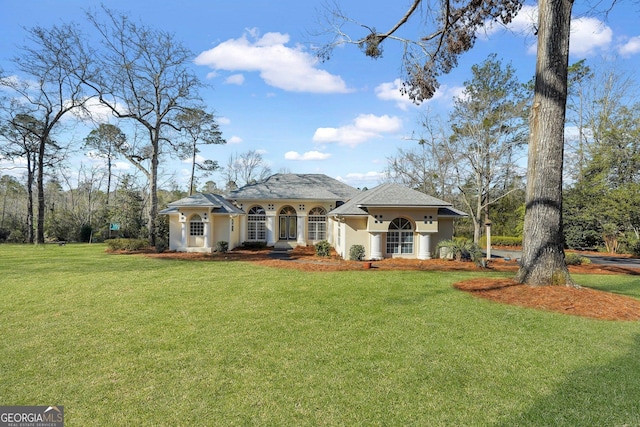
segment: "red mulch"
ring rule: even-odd
[[[561,286],[541,286],[537,287],[520,284],[511,279],[499,279],[486,277],[474,279],[453,284],[455,288],[472,294],[479,297],[505,303],[593,318],[609,320],[640,320],[640,300],[607,292],[584,288],[576,288]],[[147,257],[178,259],[197,261],[248,261],[270,267],[295,269],[305,271],[330,271],[363,270],[366,264],[362,262],[348,261],[343,260],[334,253],[329,258],[316,257],[314,247],[298,247],[291,251],[288,260],[273,259],[270,255],[272,249],[256,250],[234,250],[224,254],[207,254],[167,252],[161,254],[145,253]],[[387,270],[476,271],[480,273],[488,271],[516,272],[519,268],[515,261],[492,260],[488,269],[481,269],[473,263],[439,259],[425,260],[396,259],[391,258],[372,262],[370,271]],[[591,264],[569,267],[570,273],[591,274],[625,274],[640,275],[640,269],[623,268]]]

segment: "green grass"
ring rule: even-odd
[[[605,426],[640,425],[640,322],[600,321],[504,305],[474,298],[451,287],[454,282],[474,276],[470,273],[363,271],[312,273],[274,269],[241,262],[191,262],[106,254],[101,245],[33,246],[0,245],[0,405],[64,405],[67,426],[324,425],[378,425]],[[579,283],[640,298],[640,278],[633,276],[577,276]]]

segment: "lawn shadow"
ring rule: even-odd
[[[503,426],[573,426],[577,425],[608,426],[640,426],[640,335],[637,335],[633,346],[626,355],[605,365],[587,366],[569,374],[563,383],[547,394],[534,401],[526,412],[505,417],[505,421],[496,425]]]

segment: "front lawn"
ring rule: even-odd
[[[364,271],[306,272],[276,269],[245,262],[217,262],[153,259],[137,255],[109,255],[103,245],[29,246],[0,245],[0,337],[0,405],[64,405],[66,426],[327,425],[449,425],[539,426],[544,425],[640,425],[640,322],[600,321],[500,304],[475,298],[452,287],[452,283],[484,273],[507,278],[509,273],[487,273],[408,271]],[[640,276],[580,276],[580,283],[640,298]]]

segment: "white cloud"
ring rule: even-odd
[[[640,53],[640,36],[630,38],[626,43],[622,45],[618,48],[618,52],[624,57],[628,57],[634,54]]]
[[[331,154],[319,152],[320,151],[311,151],[301,154],[295,151],[288,151],[284,156],[286,160],[306,161],[315,160],[325,160],[332,156]]]
[[[221,116],[223,117],[217,117],[216,119],[218,123],[218,124],[223,125],[227,125],[231,123],[231,120],[227,117]]]
[[[206,158],[198,154],[196,154],[196,162],[198,163],[202,163],[206,160],[207,160]],[[187,164],[191,164],[192,160],[192,157],[191,157],[181,160],[182,163]]]
[[[243,142],[243,139],[240,137],[234,135],[233,137],[227,139],[227,143],[230,144],[239,144]]]
[[[532,35],[538,19],[538,6],[524,5],[519,12],[514,18],[506,27],[509,31],[522,36],[527,36]],[[492,22],[487,22],[484,27],[480,29],[478,36],[485,39],[504,28],[503,24]]]
[[[349,173],[344,176],[337,176],[336,179],[340,181],[348,184],[353,186],[360,187],[365,186],[371,188],[375,186],[380,182],[384,181],[387,177],[385,173],[383,172],[370,171],[365,173]]]
[[[587,56],[608,49],[612,43],[613,35],[612,29],[599,19],[591,17],[572,18],[571,27],[570,54],[580,56]],[[507,25],[508,30],[523,37],[531,37],[533,42],[526,51],[534,56],[537,52],[537,39],[534,35],[534,30],[537,26],[538,18],[538,7],[531,5],[525,5],[511,23]],[[497,24],[489,24],[481,35],[487,37],[499,31],[502,27]],[[633,48],[633,41],[630,47]]]
[[[406,94],[402,94],[400,90],[402,86],[402,79],[396,79],[392,82],[386,82],[381,84],[375,88],[375,91],[377,98],[385,101],[391,101],[395,102],[397,107],[406,112],[410,106],[417,106],[409,98]]]
[[[257,30],[253,29],[247,31],[241,38],[224,41],[213,48],[199,54],[194,61],[198,65],[206,65],[215,70],[259,72],[261,77],[268,85],[282,89],[286,91],[320,93],[346,93],[350,91],[341,77],[335,76],[324,70],[317,68],[319,61],[314,55],[307,53],[302,46],[289,47],[285,45],[290,41],[289,35],[275,32],[270,32],[258,38]]]
[[[402,127],[402,120],[395,116],[387,116],[389,115],[378,116],[371,114],[361,114],[351,124],[338,128],[318,128],[313,137],[313,142],[324,143],[329,143],[336,142],[342,145],[347,145],[353,147],[368,140],[381,137],[385,134],[399,131]]]
[[[597,50],[606,50],[610,45],[613,38],[613,32],[610,27],[606,25],[601,21],[595,18],[586,17],[582,18],[573,19],[571,23],[571,29],[570,52],[575,55],[588,55],[592,54]]]
[[[132,166],[130,163],[121,161],[116,161],[113,165],[112,163],[112,168],[115,170],[124,170],[122,171],[130,170]]]
[[[234,74],[230,76],[225,80],[226,85],[227,84],[239,85],[243,85],[245,78],[243,74]]]

